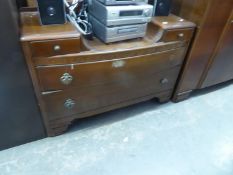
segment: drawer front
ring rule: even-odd
[[[191,40],[191,39],[193,35],[193,29],[178,29],[174,30],[170,30],[166,31],[162,39],[162,41],[167,42],[176,41],[178,40],[183,41],[187,41]]]
[[[172,50],[167,52],[153,54],[123,59],[106,61],[73,65],[37,67],[37,71],[41,87],[41,91],[46,92],[44,91],[62,90],[73,87],[86,87],[106,84],[118,82],[125,82],[132,81],[136,79],[150,76],[156,73],[176,66],[181,65],[184,57],[185,48],[181,48],[176,50]]]
[[[180,67],[176,67],[167,71],[153,74],[150,76],[143,78],[135,78],[130,81],[126,81],[116,82],[106,85],[101,85],[83,88],[75,88],[58,92],[43,95],[43,99],[45,103],[46,111],[48,115],[50,120],[61,118],[72,115],[77,114],[77,115],[85,112],[89,112],[97,109],[112,105],[117,104],[149,95],[158,93],[164,91],[173,89],[180,69]]]
[[[53,40],[41,41],[31,42],[30,45],[32,53],[32,57],[46,57],[60,55],[68,54],[73,53],[79,53],[80,51],[80,38],[75,38],[73,39],[57,40]]]
[[[182,47],[186,47],[188,46],[186,42],[169,42],[167,43],[161,42],[145,47],[139,45],[135,45],[124,49],[120,48],[119,50],[117,49],[114,50],[110,44],[107,48],[103,47],[100,47],[102,48],[96,50],[88,51],[89,47],[86,47],[87,44],[84,43],[81,48],[81,52],[77,54],[64,55],[53,57],[38,57],[33,59],[33,63],[34,62],[36,66],[62,65],[69,64],[73,64],[90,62],[94,62],[106,60],[110,60],[122,58],[126,58],[133,57],[141,55],[145,55],[157,53],[162,52],[166,52],[170,50],[174,50]]]

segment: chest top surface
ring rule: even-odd
[[[40,22],[38,15],[39,16],[38,12],[22,12],[21,15],[21,41],[31,41],[38,40],[55,39],[59,39],[76,37],[80,37],[80,34],[74,26],[68,22],[66,24],[56,25],[41,25]]]

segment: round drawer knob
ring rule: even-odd
[[[69,85],[73,80],[73,76],[68,73],[64,73],[60,78],[60,82],[65,85]]]
[[[178,36],[180,38],[184,38],[184,34],[183,33],[179,33]]]
[[[74,100],[72,99],[67,99],[64,104],[64,107],[68,109],[70,109],[74,108],[75,104],[76,104]]]
[[[163,84],[167,84],[169,82],[167,78],[164,78],[160,80],[160,83]]]
[[[56,52],[61,50],[61,47],[59,45],[55,45],[54,47],[54,51],[56,51]]]

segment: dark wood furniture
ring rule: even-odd
[[[149,25],[146,37],[127,41],[109,44],[104,44],[96,39],[90,41],[82,38],[75,28],[71,24],[48,26],[40,26],[37,12],[25,12],[21,14],[22,30],[21,40],[28,66],[30,71],[48,135],[52,136],[60,134],[65,131],[71,122],[76,119],[90,116],[133,104],[154,98],[158,98],[160,102],[166,102],[171,98],[178,75],[185,56],[187,48],[192,37],[195,25],[178,17],[173,15],[166,17],[154,18]]]
[[[173,98],[174,101],[179,101],[188,98],[193,90],[200,89],[214,85],[233,79],[233,0],[227,0],[223,1],[219,0],[174,0],[173,8],[173,12],[178,15],[186,19],[194,22],[198,25],[195,38],[191,47],[188,54],[186,63],[181,74],[177,88]]]
[[[27,3],[28,7],[36,7],[37,5],[37,4],[36,0],[27,0]]]

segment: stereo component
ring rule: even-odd
[[[100,2],[104,4],[105,5],[127,5],[142,4],[147,4],[148,2],[148,0],[97,0]]]
[[[155,16],[168,16],[170,12],[171,6],[172,1],[170,0],[157,0],[157,4],[155,10]]]
[[[95,33],[96,37],[103,41],[103,42],[108,43],[125,40],[130,39],[138,38],[143,37],[145,36],[147,28],[147,23],[141,24],[128,25],[120,26],[116,26],[108,27],[103,24],[97,19],[94,17],[90,15],[89,18],[93,26],[93,32]]]
[[[66,21],[65,13],[65,9],[64,5],[63,0],[37,0],[39,12],[40,14],[41,23],[42,25],[59,24],[64,24]]]
[[[148,0],[148,4],[152,5],[153,7],[152,17],[153,16],[155,16],[155,13],[157,4],[157,0]]]
[[[136,5],[110,6],[106,6],[96,0],[93,0],[91,4],[89,4],[89,13],[97,19],[102,23],[107,26],[112,26],[127,25],[134,24],[147,23],[151,21],[152,16],[153,6],[152,5],[144,4]]]

